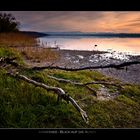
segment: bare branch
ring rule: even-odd
[[[61,78],[59,78],[49,75],[46,76],[57,81],[61,82],[70,83],[76,85],[81,85],[79,86],[83,85],[83,84],[76,82],[74,82],[74,81]]]
[[[70,84],[84,87],[93,92],[96,97],[97,97],[97,93],[96,90],[95,90],[87,85],[96,84],[107,85],[114,86],[118,88],[122,88],[122,86],[127,85],[129,84],[121,84],[113,83],[109,82],[101,81],[96,82],[94,81],[83,83],[72,81],[67,79],[59,78],[52,76],[48,75],[46,76],[57,81],[66,83],[70,83]]]
[[[91,85],[91,84],[102,84],[102,85],[121,86],[121,85],[124,85],[124,84],[119,84],[119,85],[114,83],[105,82],[105,81],[99,81],[99,82],[91,81],[91,82],[86,82],[86,83],[79,83],[79,82],[71,81],[72,80],[62,79],[62,78],[57,78],[58,77],[50,76],[50,75],[47,75],[47,77],[51,78],[50,78],[60,82],[66,82],[66,83],[70,83],[70,84],[78,85],[78,86],[87,86],[87,85]],[[125,84],[126,85],[126,84]],[[89,87],[88,88],[89,88]]]
[[[55,77],[50,75],[47,75],[47,77],[48,77],[55,80],[60,82],[69,83],[73,85],[82,86],[83,86],[94,93],[95,95],[96,96],[97,96],[96,91],[92,88],[85,84],[76,82],[74,81],[69,80]]]
[[[88,122],[88,117],[85,111],[82,109],[80,107],[73,98],[68,95],[66,95],[65,91],[61,88],[57,87],[49,86],[43,83],[35,81],[35,80],[30,79],[27,77],[23,75],[17,74],[19,73],[14,74],[12,73],[8,73],[8,75],[13,76],[11,77],[17,78],[32,84],[36,86],[42,87],[43,88],[49,91],[54,91],[54,93],[55,93],[60,97],[66,101],[68,101],[66,102],[70,101],[74,107],[78,110],[78,113],[79,111],[83,119],[87,124]]]

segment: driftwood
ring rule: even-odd
[[[17,78],[32,84],[36,86],[42,87],[43,88],[47,90],[48,91],[54,91],[54,94],[55,92],[58,96],[58,97],[63,99],[68,102],[72,102],[70,103],[76,108],[78,112],[80,112],[81,115],[83,119],[87,124],[88,122],[88,117],[85,111],[82,109],[81,108],[71,96],[67,95],[63,89],[62,88],[49,86],[43,83],[35,81],[35,80],[30,79],[27,77],[23,75],[17,74],[19,73],[14,74],[12,73],[8,73],[8,75],[13,76],[11,77]]]
[[[87,85],[96,84],[106,85],[113,86],[120,89],[120,88],[124,88],[122,87],[128,85],[129,86],[133,84],[125,83],[126,84],[118,83],[120,84],[116,83],[101,81],[97,81],[99,82],[94,81],[83,83],[77,82],[67,79],[59,78],[49,75],[46,76],[54,80],[64,83],[70,83],[70,84],[84,87],[93,92],[96,97],[97,97],[97,93],[96,90],[95,90]]]
[[[131,61],[129,62],[125,62],[118,64],[110,64],[106,65],[90,66],[86,67],[74,68],[61,67],[57,66],[53,66],[54,63],[50,64],[52,65],[46,66],[41,66],[43,67],[36,66],[38,67],[25,68],[26,69],[38,70],[51,69],[55,69],[69,71],[76,71],[85,70],[96,69],[109,68],[122,69],[123,67],[130,66],[136,64],[134,65],[139,64],[140,64],[140,61]],[[25,67],[22,66],[17,63],[12,61],[16,59],[16,57],[12,58],[0,58],[0,63],[3,62],[7,62],[5,63],[10,64],[17,67],[17,66],[23,68]]]
[[[95,95],[96,97],[97,95],[96,91],[92,88],[88,86],[88,83],[87,85],[82,83],[77,82],[65,79],[59,78],[49,75],[46,76],[48,77],[55,80],[60,82],[69,83],[73,85],[82,86],[83,86],[94,93]]]
[[[66,83],[70,83],[70,84],[84,87],[93,92],[95,96],[97,96],[97,92],[92,88],[87,85],[95,84],[99,84],[106,85],[114,86],[118,88],[123,88],[121,87],[125,84],[118,84],[107,82],[102,81],[96,82],[94,81],[83,83],[72,81],[67,79],[59,78],[49,75],[46,76],[57,81]]]
[[[120,84],[119,85],[114,83],[108,83],[109,82],[99,81],[99,82],[95,82],[96,81],[86,82],[86,83],[75,82],[75,81],[67,80],[68,79],[58,78],[53,76],[55,76],[47,75],[47,77],[51,78],[50,78],[60,82],[71,83],[71,84],[78,85],[78,86],[87,86],[87,85],[91,85],[91,84],[103,84],[103,85],[120,86]],[[124,85],[124,84],[121,84],[121,85]],[[126,85],[126,84],[125,85]]]
[[[131,61],[129,62],[125,62],[118,64],[110,64],[106,65],[92,66],[85,67],[79,68],[69,68],[56,66],[52,66],[52,65],[49,66],[35,67],[30,68],[33,70],[38,70],[51,69],[55,69],[69,71],[77,71],[84,70],[95,69],[110,68],[120,69],[126,66],[128,66],[136,64],[140,64],[140,61]]]
[[[35,80],[30,79],[27,77],[23,75],[21,75],[17,73],[16,74],[9,72],[7,72],[7,74],[15,78],[17,78],[23,80],[36,86],[42,87],[43,88],[47,90],[48,91],[54,91],[54,94],[55,92],[58,96],[58,99],[61,98],[68,102],[72,102],[71,103],[81,115],[83,119],[87,124],[88,122],[88,117],[85,111],[82,109],[81,108],[71,96],[67,95],[63,89],[62,88],[49,86],[43,83],[35,81]],[[18,63],[14,62],[13,61],[17,58],[0,58],[0,64],[5,64],[9,65],[9,64],[15,67],[15,68],[20,67],[21,69],[21,67]],[[22,68],[24,68],[23,66]]]

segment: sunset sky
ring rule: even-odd
[[[71,31],[92,32],[113,32],[118,33],[116,32],[131,33],[140,33],[140,11],[89,11],[7,11],[8,13],[12,13],[15,17],[21,24],[20,26],[20,30],[46,32],[60,32]],[[7,12],[5,11],[0,11],[3,12]]]

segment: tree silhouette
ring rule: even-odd
[[[11,14],[9,13],[0,13],[0,33],[5,32],[14,32],[19,31],[19,25],[20,23],[16,21],[15,17]]]

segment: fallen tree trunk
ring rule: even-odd
[[[88,122],[88,117],[85,111],[82,109],[81,108],[76,102],[73,98],[68,95],[66,95],[65,91],[61,88],[49,86],[43,83],[35,81],[35,80],[30,79],[27,77],[23,75],[18,74],[16,73],[17,74],[12,73],[8,73],[8,75],[13,76],[11,77],[17,78],[32,84],[36,86],[37,86],[41,87],[49,91],[54,91],[54,94],[55,92],[58,96],[59,97],[63,99],[68,102],[72,102],[70,103],[75,107],[78,112],[80,112],[81,115],[83,119],[87,124]]]
[[[30,68],[33,70],[38,70],[51,69],[55,69],[69,71],[76,71],[85,70],[94,69],[111,68],[120,69],[126,66],[128,66],[136,64],[140,64],[140,61],[131,61],[129,62],[125,62],[118,64],[110,64],[106,65],[92,66],[85,67],[79,68],[69,68],[56,66],[52,66],[52,65],[49,66],[35,67]]]
[[[124,62],[119,64],[110,64],[106,65],[92,66],[85,67],[75,68],[69,68],[56,66],[52,66],[54,65],[52,64],[48,66],[44,66],[40,67],[39,66],[37,67],[25,68],[27,69],[38,70],[51,69],[55,69],[69,71],[77,71],[84,70],[95,69],[110,68],[120,69],[126,66],[129,66],[133,65],[140,64],[140,61],[132,61],[128,62]],[[16,59],[15,57],[13,58],[0,58],[0,62],[4,63],[2,62],[4,62],[8,64],[10,64],[17,67],[20,66],[18,67],[24,68],[24,67],[15,62],[12,61]]]

